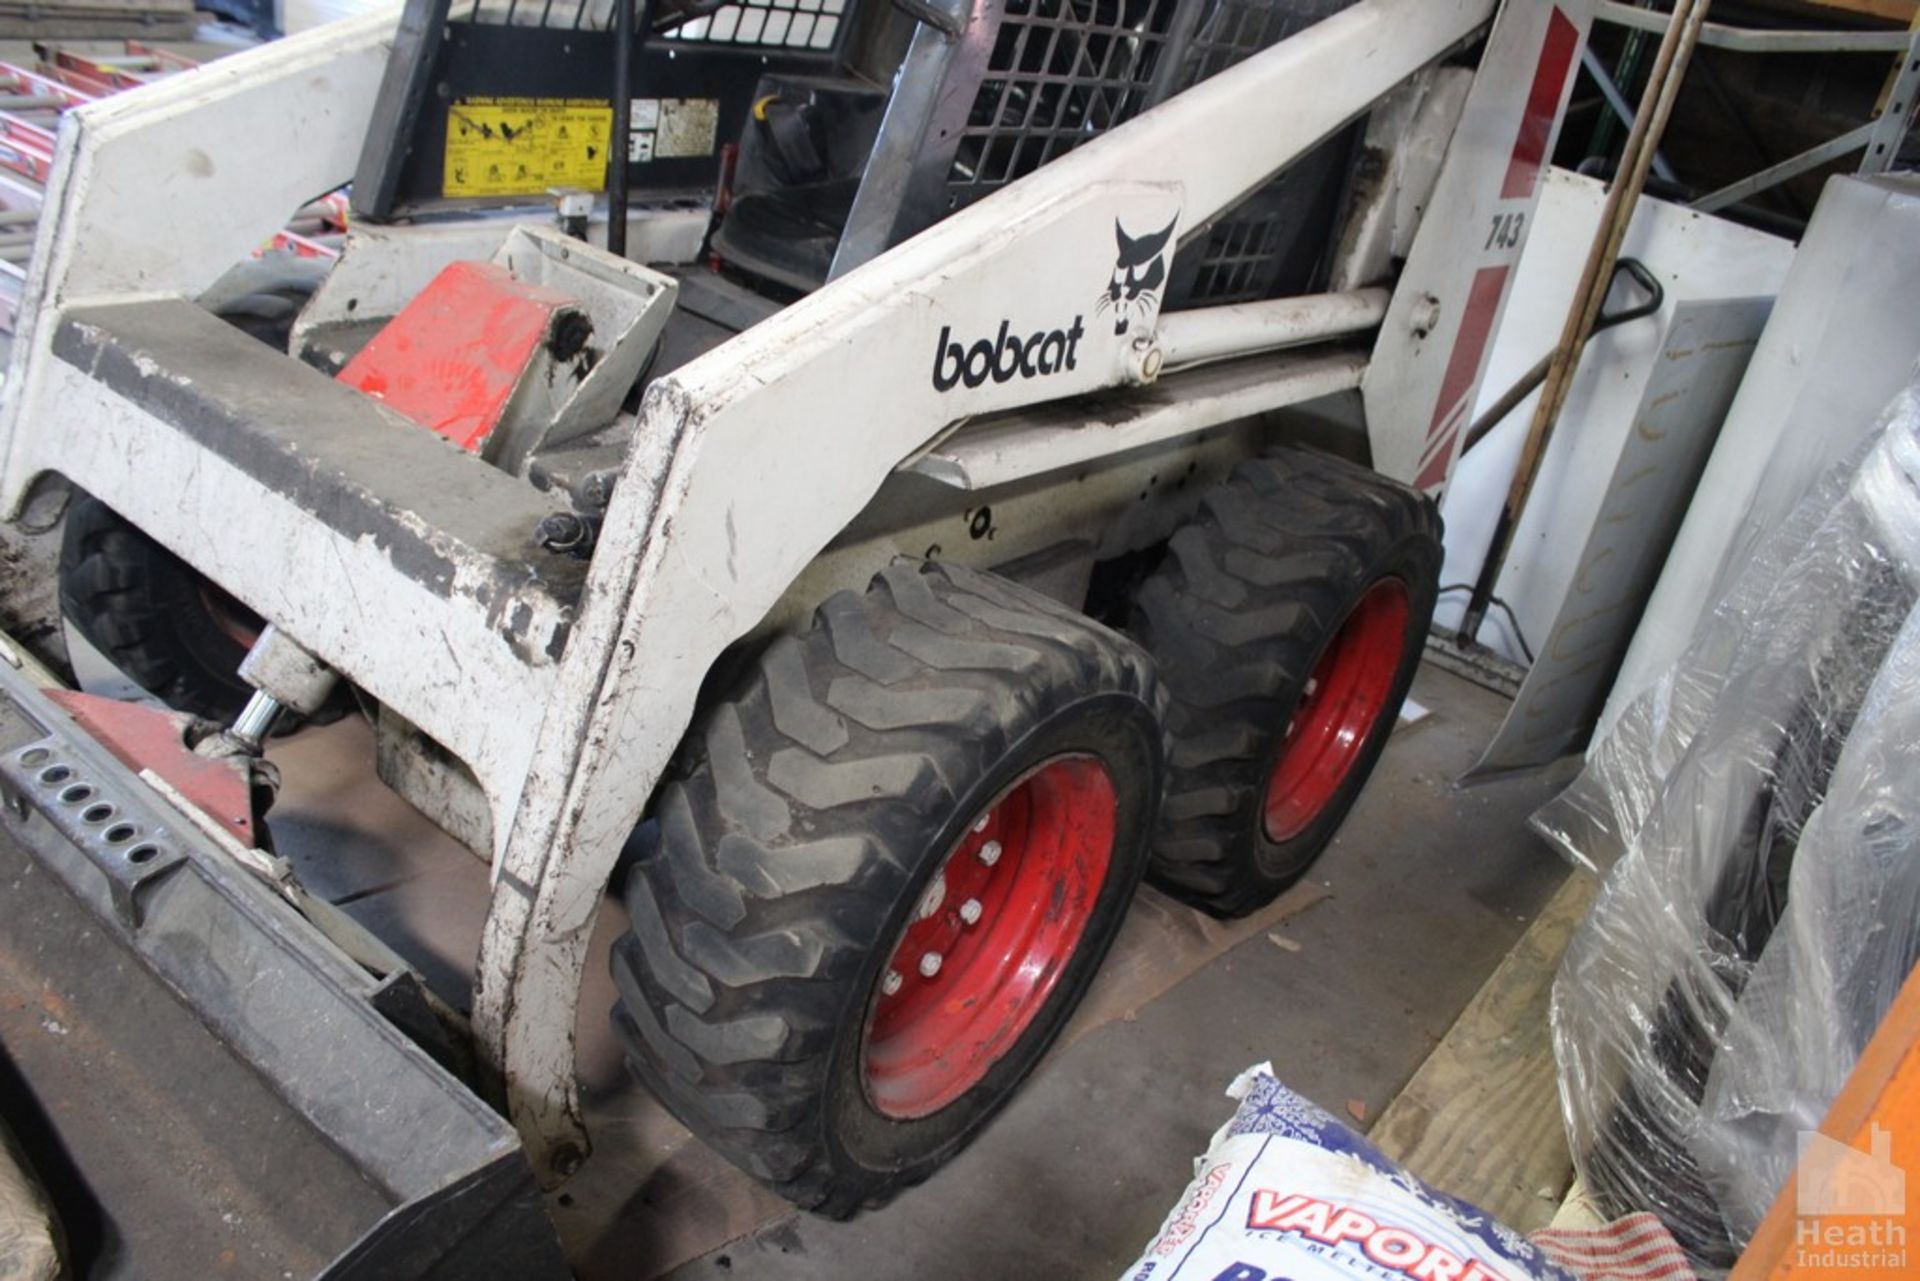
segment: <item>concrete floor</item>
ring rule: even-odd
[[[1150,895],[1108,965],[1120,987],[1099,1001],[1103,1020],[1054,1054],[990,1131],[929,1183],[844,1224],[792,1213],[698,1144],[625,1075],[606,1025],[605,949],[620,921],[609,905],[597,937],[579,1024],[583,1088],[599,1150],[551,1207],[582,1281],[676,1278],[1002,1277],[1115,1276],[1145,1244],[1191,1174],[1191,1161],[1231,1109],[1219,1092],[1246,1065],[1271,1059],[1280,1077],[1338,1114],[1377,1116],[1565,877],[1567,868],[1523,828],[1525,816],[1569,775],[1567,768],[1457,791],[1450,781],[1475,760],[1506,708],[1502,699],[1429,667],[1413,692],[1431,715],[1399,731],[1362,801],[1306,889],[1251,927],[1230,932]],[[350,722],[275,746],[289,783],[273,819],[277,840],[311,885],[393,940],[449,997],[462,1002],[485,903],[485,869],[369,777],[366,728]]]

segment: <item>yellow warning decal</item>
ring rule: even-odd
[[[449,197],[476,197],[543,194],[551,187],[564,186],[594,191],[604,190],[613,112],[608,102],[589,99],[509,98],[475,98],[455,101],[449,108],[442,192]]]

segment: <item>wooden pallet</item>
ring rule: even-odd
[[[1575,1179],[1561,1118],[1548,1018],[1552,980],[1569,941],[1596,896],[1597,881],[1582,872],[1573,874],[1459,1017],[1441,1043],[1380,1117],[1368,1135],[1384,1152],[1436,1187],[1480,1206],[1520,1232],[1547,1227],[1593,1228],[1601,1222]],[[1892,1135],[1894,1166],[1920,1171],[1920,971],[1909,977],[1820,1128],[1821,1135],[1867,1158]],[[1883,1233],[1900,1232],[1899,1262],[1889,1267],[1837,1270],[1821,1266],[1822,1239],[1809,1246],[1809,1218],[1798,1213],[1796,1181],[1790,1179],[1737,1265],[1729,1281],[1774,1281],[1821,1276],[1920,1275],[1920,1196],[1908,1189],[1899,1212],[1883,1215]],[[1844,1233],[1875,1215],[1814,1216],[1812,1230]]]
[[[1388,1155],[1437,1188],[1482,1207],[1519,1232],[1531,1232],[1552,1222],[1572,1182],[1572,1162],[1563,1126],[1548,1021],[1552,980],[1574,931],[1593,901],[1598,882],[1578,871],[1569,878],[1455,1022],[1444,1039],[1374,1124],[1368,1137]]]

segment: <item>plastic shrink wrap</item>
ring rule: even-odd
[[[1789,520],[1759,546],[1673,669],[1625,712],[1572,787],[1534,817],[1534,826],[1575,860],[1607,873],[1601,896],[1571,946],[1553,988],[1552,1021],[1562,1100],[1577,1166],[1607,1211],[1654,1210],[1703,1269],[1728,1266],[1792,1171],[1799,1132],[1815,1129],[1915,960],[1920,910],[1920,620],[1914,609],[1920,576],[1920,380],[1895,400],[1872,433],[1810,489]]]

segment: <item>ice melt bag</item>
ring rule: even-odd
[[[1121,1281],[1404,1281],[1572,1281],[1571,1275],[1549,1263],[1534,1245],[1477,1208],[1438,1192],[1382,1155],[1373,1145],[1279,1082],[1266,1063],[1243,1072],[1226,1093],[1240,1103],[1232,1120],[1215,1135],[1185,1193],[1139,1261],[1125,1272]]]

